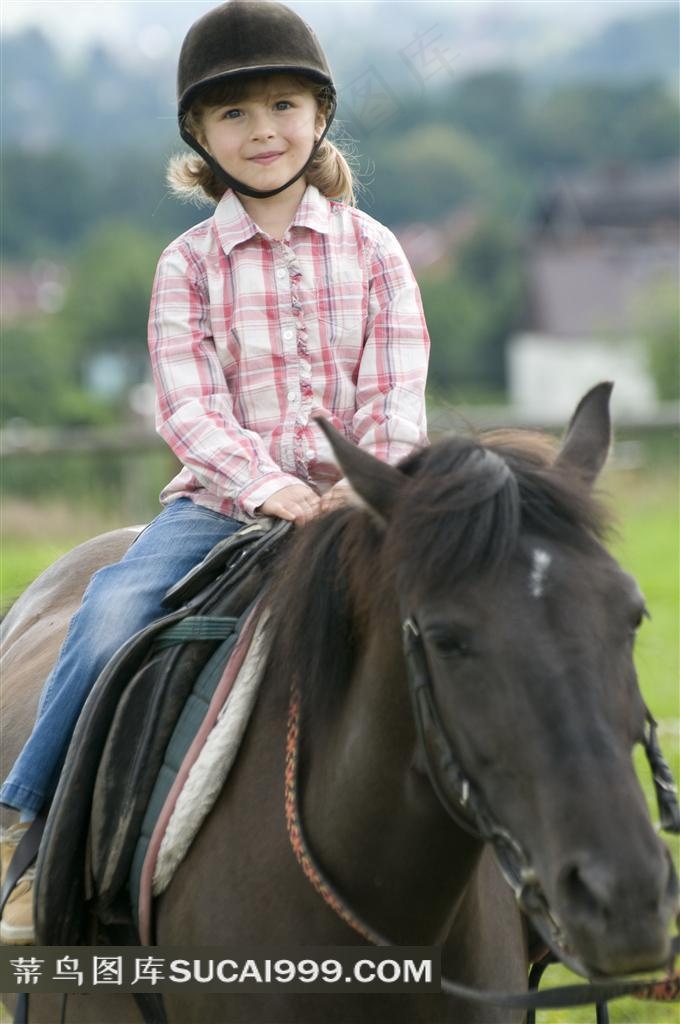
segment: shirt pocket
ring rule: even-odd
[[[314,294],[314,315],[319,323],[322,335],[329,341],[348,340],[359,344],[363,342],[364,325],[366,320],[368,296],[364,294],[363,280],[359,277],[352,277],[334,279],[323,286],[317,287]]]

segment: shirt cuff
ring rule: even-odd
[[[240,506],[248,515],[255,517],[257,509],[272,495],[282,488],[293,485],[299,485],[303,482],[297,477],[282,472],[278,473],[271,473],[254,481],[242,490],[238,497],[237,501]]]

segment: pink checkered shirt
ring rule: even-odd
[[[429,344],[417,283],[394,234],[363,212],[323,197],[315,187],[308,186],[283,240],[275,240],[256,226],[232,190],[225,194],[212,217],[186,232],[163,251],[154,281],[149,324],[149,342],[157,399],[157,429],[185,467],[160,494],[164,505],[181,496],[248,523],[265,500],[282,487],[303,481],[322,493],[341,477],[329,446],[312,417],[320,413],[349,438],[379,458],[394,463],[426,440],[424,392]]]

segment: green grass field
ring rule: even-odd
[[[680,694],[678,688],[680,649],[678,617],[679,593],[678,479],[675,466],[667,464],[647,473],[614,471],[605,476],[602,486],[609,495],[609,504],[616,510],[618,533],[610,546],[625,568],[636,576],[647,599],[652,618],[643,625],[638,642],[636,658],[644,697],[660,723],[660,733],[665,752],[677,778],[680,771]],[[4,517],[1,549],[0,594],[4,609],[35,576],[57,556],[85,538],[116,524],[74,514],[64,509],[40,510],[8,507]],[[643,1003],[633,1000],[620,1000],[609,1005],[611,1024],[680,1024],[680,1010],[677,1005]],[[593,1007],[539,1013],[539,1024],[578,1024],[595,1021]],[[548,970],[543,987],[573,982],[578,980],[560,967]],[[641,750],[635,762],[651,808],[653,804],[652,787]],[[680,843],[673,839],[670,843],[678,864]]]

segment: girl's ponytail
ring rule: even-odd
[[[219,181],[207,164],[199,156],[182,153],[174,155],[170,158],[166,172],[166,181],[172,193],[180,199],[199,205],[209,202],[218,203],[228,188]]]
[[[317,155],[308,169],[305,176],[308,183],[315,186],[321,194],[330,199],[338,199],[352,206],[356,205],[353,176],[352,171],[347,160],[341,151],[326,138],[319,148]]]

